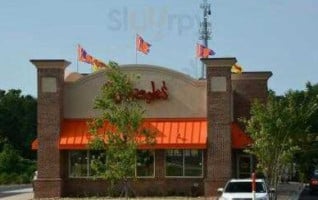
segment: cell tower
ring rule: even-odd
[[[203,9],[203,20],[200,24],[199,33],[199,40],[202,40],[204,46],[208,48],[208,40],[212,39],[211,38],[212,29],[211,28],[211,24],[212,23],[208,22],[208,16],[212,14],[211,13],[210,4],[206,1],[208,0],[203,0],[203,3],[200,4],[200,8]],[[202,63],[201,74],[201,79],[205,79],[206,78],[205,71],[205,67],[204,63]]]

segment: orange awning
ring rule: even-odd
[[[148,148],[163,149],[205,149],[207,146],[207,119],[147,119],[142,126],[150,128],[157,132],[155,145],[142,145],[138,148],[144,149]],[[69,119],[64,119],[61,131],[59,145],[59,149],[87,149],[90,136],[88,129],[87,120]],[[238,149],[245,148],[251,141],[236,123],[232,123],[232,148]],[[38,149],[38,142],[36,139],[32,144],[32,149]],[[105,130],[111,127],[107,124],[105,124],[104,129]]]
[[[252,144],[252,139],[247,135],[246,134],[240,127],[238,123],[233,122],[232,125],[232,148],[235,149],[242,149],[246,148],[250,145]]]
[[[31,146],[32,150],[37,150],[38,148],[38,140],[36,139],[32,142]]]
[[[171,120],[163,119],[161,120],[149,120],[145,121],[144,126],[150,128],[150,130],[153,129],[157,132],[156,139],[156,143],[153,148],[160,149],[205,149],[207,142],[207,121],[204,119],[179,119]],[[152,146],[147,145],[143,145],[139,148],[151,148]]]

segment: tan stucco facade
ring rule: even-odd
[[[206,118],[206,80],[197,80],[185,74],[162,67],[150,65],[133,65],[121,65],[121,70],[128,74],[139,76],[140,78],[136,80],[135,88],[147,91],[152,91],[151,80],[155,83],[156,90],[162,87],[164,81],[167,88],[168,98],[167,100],[159,99],[147,103],[142,100],[140,100],[146,110],[145,117],[148,118]],[[104,70],[84,76],[80,76],[73,73],[66,77],[64,99],[64,118],[90,118],[96,116],[96,112],[93,108],[95,97],[100,93],[100,88],[106,80]]]

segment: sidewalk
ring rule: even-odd
[[[17,194],[10,196],[0,197],[1,200],[3,199],[4,200],[32,200],[33,198],[33,192],[29,192],[31,193],[25,193]]]
[[[4,191],[12,190],[16,190],[20,189],[29,188],[33,186],[30,184],[17,184],[15,185],[0,185],[0,193]]]
[[[0,200],[4,199],[7,200],[29,200],[33,199],[33,192],[32,185],[30,184],[24,184],[20,185],[0,185]]]
[[[287,183],[282,183],[278,185],[277,192],[277,200],[298,200],[301,192],[302,192],[304,188],[304,184],[297,182],[289,182]]]

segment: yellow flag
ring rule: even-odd
[[[242,73],[243,70],[241,66],[237,63],[236,63],[232,66],[231,71],[231,72],[239,74]]]
[[[100,60],[96,59],[94,59],[93,62],[92,67],[92,71],[94,72],[98,71],[102,69],[104,69],[108,67],[105,63]]]
[[[93,64],[92,67],[92,72],[95,72],[99,70],[100,68],[97,66]]]

